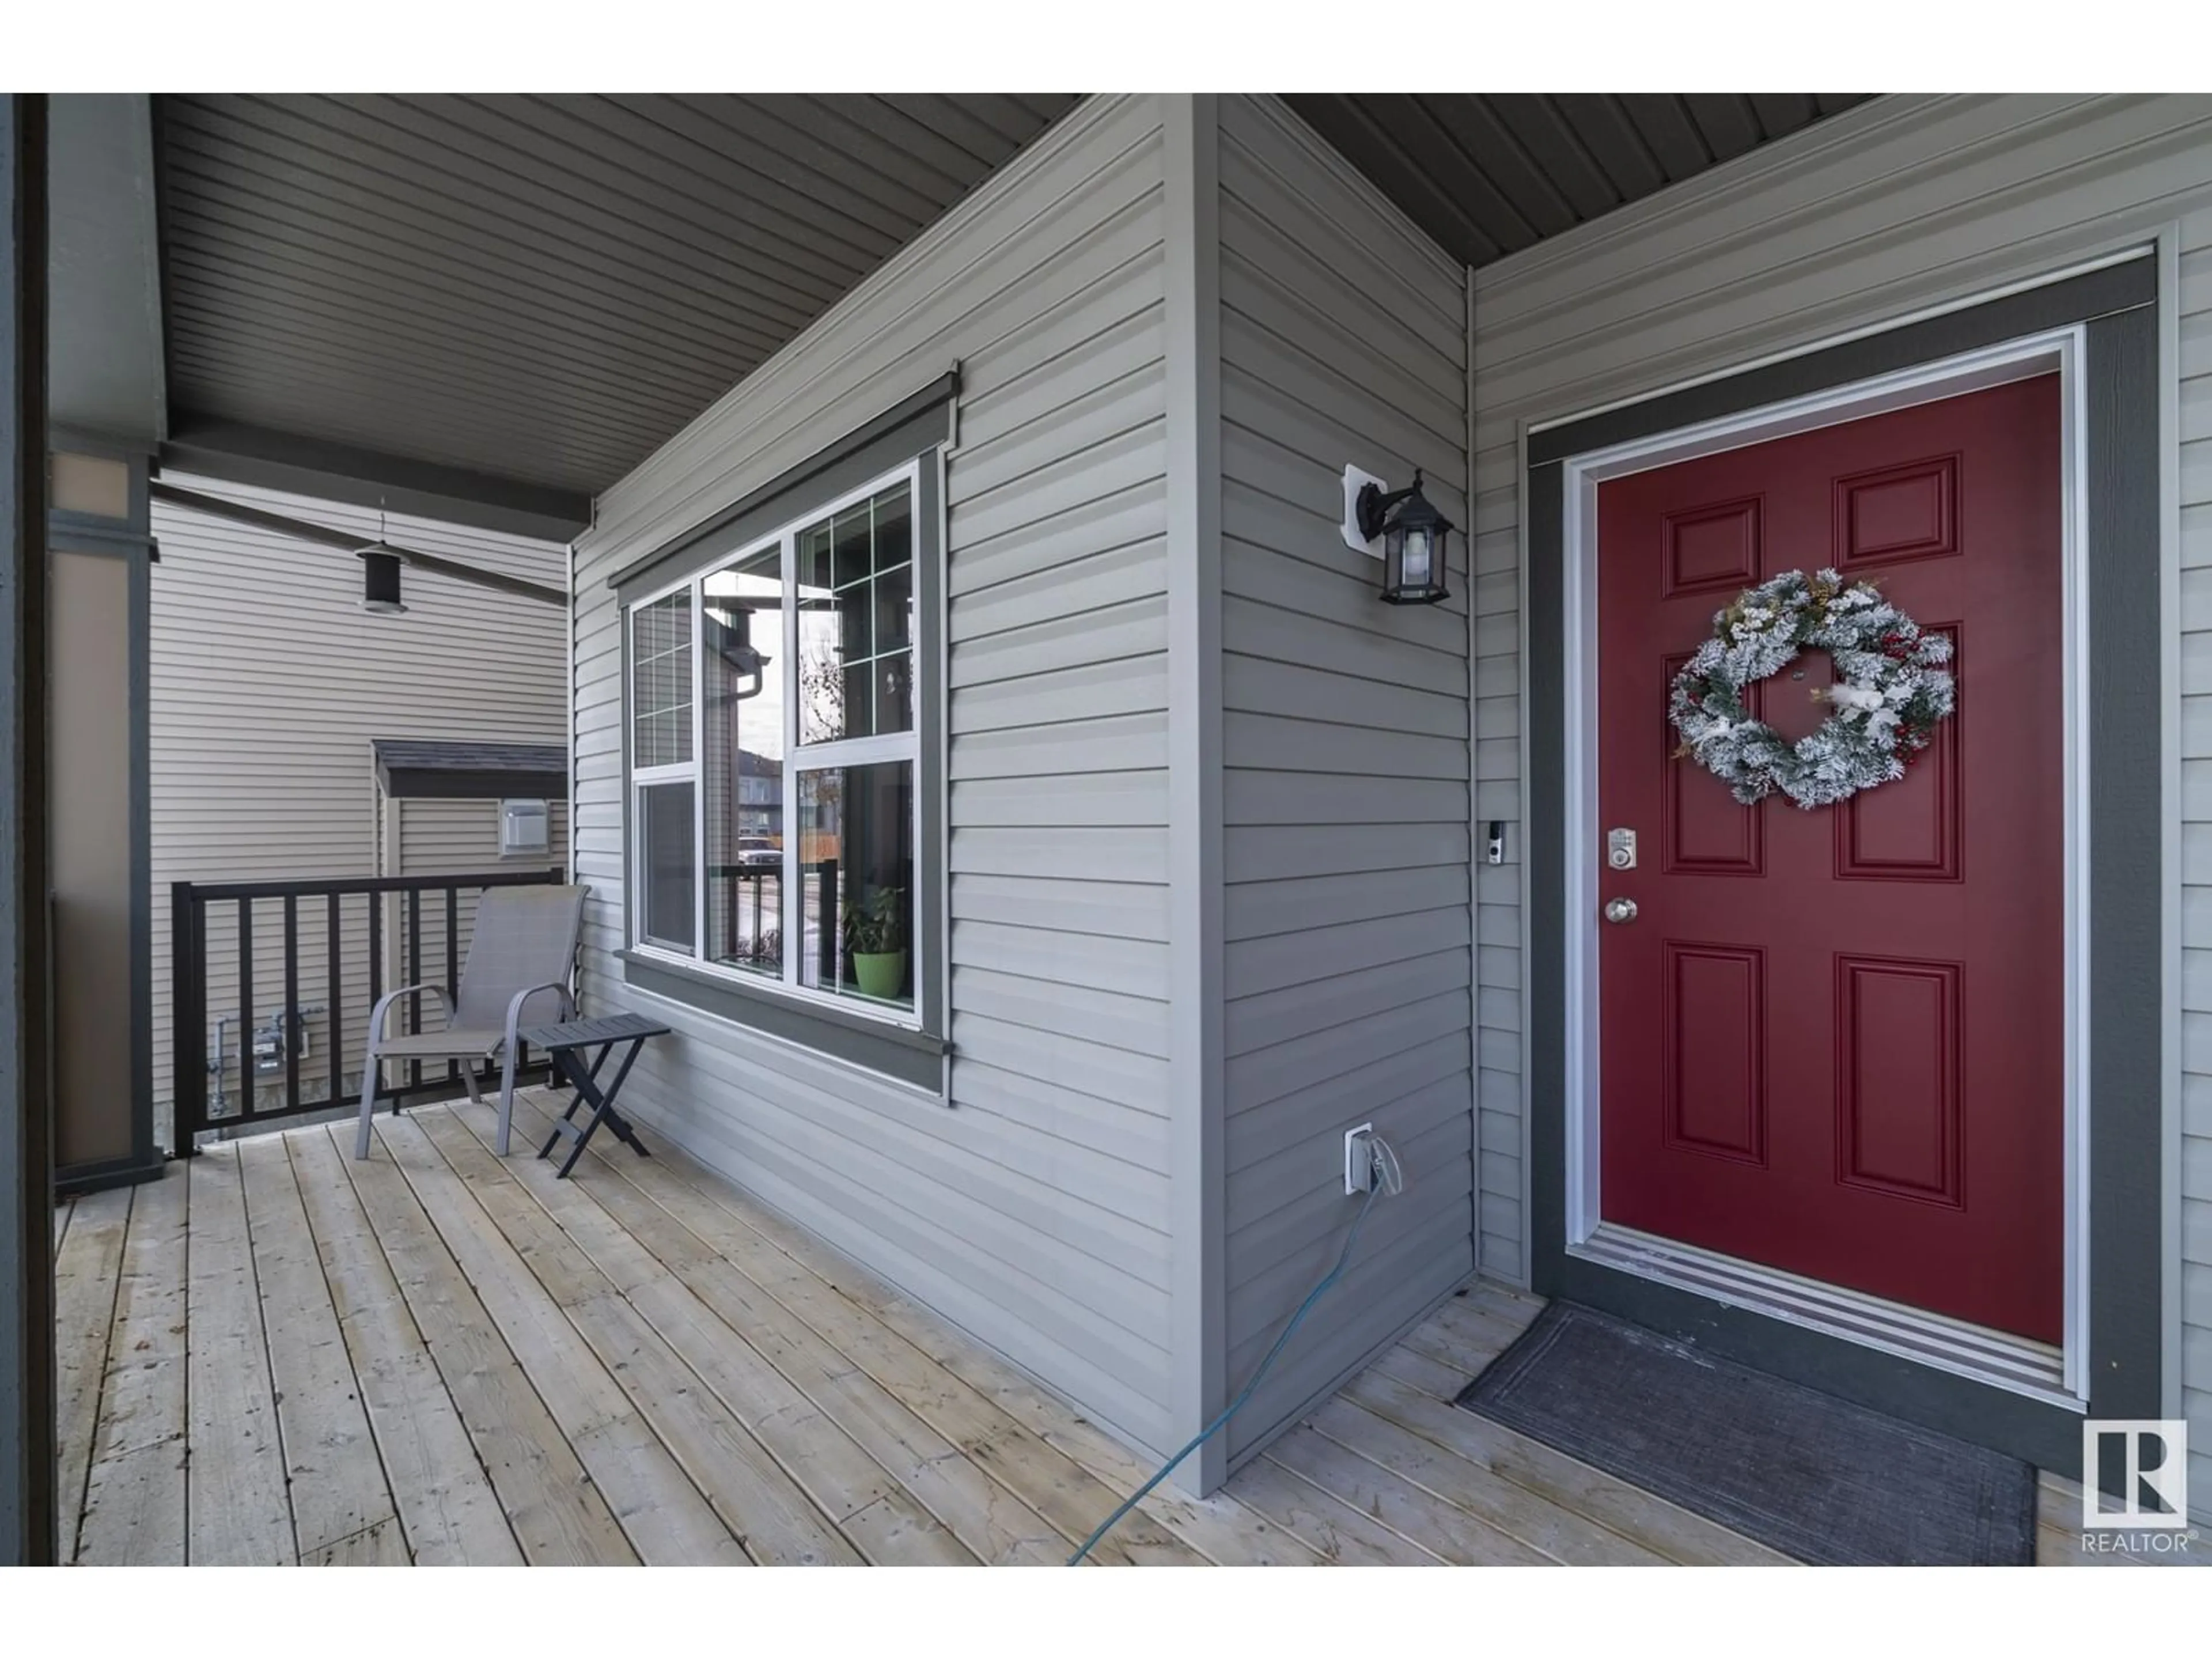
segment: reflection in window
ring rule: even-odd
[[[784,595],[779,542],[704,578],[701,617],[702,722],[705,797],[708,960],[781,977],[782,952],[784,696],[782,674]]]
[[[797,778],[805,921],[799,981],[808,988],[912,1008],[913,762],[899,762],[801,771]]]
[[[796,541],[799,595],[799,743],[806,744],[912,730],[914,720],[912,693],[912,526],[910,495],[903,483],[799,532]]]

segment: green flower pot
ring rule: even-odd
[[[856,985],[864,995],[889,1000],[898,997],[902,991],[906,975],[908,951],[902,950],[881,953],[853,952],[851,957]]]

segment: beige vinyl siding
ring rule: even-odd
[[[558,799],[548,803],[549,852],[544,856],[502,858],[500,852],[500,799],[385,799],[380,873],[401,876],[474,874],[566,869],[568,804]],[[453,942],[449,958],[443,896],[433,895],[423,912],[420,982],[455,983],[467,959],[480,895],[471,891],[455,895]],[[406,899],[394,894],[386,898],[383,928],[386,960],[383,982],[389,987],[413,980],[403,952]],[[347,1065],[356,1077],[362,1045],[349,1031],[347,1044]]]
[[[149,688],[155,1081],[158,1139],[169,1139],[172,1087],[169,901],[171,883],[370,876],[379,871],[379,812],[371,741],[392,737],[562,743],[565,736],[561,610],[411,569],[405,574],[405,617],[373,617],[360,611],[360,563],[343,551],[179,510],[155,501],[152,523],[161,556],[152,569]],[[385,531],[394,542],[558,587],[566,584],[566,549],[550,544],[392,514]],[[376,511],[179,476],[169,483],[374,538],[380,526]],[[350,899],[342,910],[342,935],[350,942],[344,992],[345,1069],[356,1075],[368,1007],[365,900]],[[256,905],[253,1011],[258,1018],[282,1006],[282,903]],[[237,1007],[234,910],[210,913],[209,1014]],[[323,900],[301,905],[301,1003],[329,1005]],[[320,1093],[329,1065],[327,1012],[309,1018],[301,1088]],[[442,957],[442,918],[426,930],[426,951]],[[483,866],[497,867],[495,824]],[[223,1087],[240,1086],[234,1060]]]
[[[1466,523],[1466,275],[1273,99],[1225,98],[1220,103],[1220,272],[1227,1377],[1241,1388],[1304,1291],[1331,1265],[1357,1206],[1341,1186],[1343,1133],[1370,1120],[1404,1161],[1407,1190],[1372,1213],[1354,1263],[1230,1433],[1231,1459],[1248,1450],[1470,1272],[1473,1165],[1469,867],[1468,586],[1456,540],[1449,600],[1435,607],[1392,607],[1378,599],[1382,566],[1341,541],[1342,469],[1348,461],[1401,486],[1422,468],[1428,497],[1455,524]]]
[[[2032,278],[2182,225],[2180,450],[2182,557],[2181,635],[2184,889],[2168,899],[2181,918],[2184,947],[2180,1255],[2182,1402],[2194,1429],[2193,1481],[2199,1507],[2212,1502],[2212,114],[2206,97],[1884,97],[1477,274],[1475,281],[1477,819],[1519,817],[1517,584],[1522,516],[1516,489],[1518,422],[1554,420]],[[1520,1152],[1518,1055],[1520,897],[1517,883],[1499,882],[1480,893],[1478,975],[1483,988],[1482,1261],[1509,1277],[1524,1270],[1521,1203],[1495,1188],[1491,1172]]]
[[[1163,149],[1158,100],[1131,97],[1088,101],[602,499],[598,525],[577,545],[577,864],[594,890],[586,922],[586,1002],[649,1008],[678,1028],[676,1039],[649,1048],[625,1097],[640,1119],[994,1346],[1139,1445],[1161,1446],[1169,1414],[1168,908]],[[957,362],[963,387],[947,480],[950,1103],[627,988],[611,953],[623,945],[620,617],[606,576],[928,384]]]

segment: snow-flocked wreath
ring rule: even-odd
[[[1829,805],[1884,782],[1897,781],[1932,741],[1935,726],[1953,712],[1955,697],[1948,637],[1925,632],[1865,580],[1846,584],[1835,570],[1825,568],[1810,576],[1792,570],[1747,590],[1714,617],[1714,631],[1677,675],[1669,691],[1669,716],[1683,743],[1679,750],[1731,786],[1736,799],[1748,805],[1778,790],[1804,809]],[[1793,744],[1748,711],[1746,688],[1784,669],[1807,647],[1831,653],[1836,683],[1812,694],[1834,710],[1816,731]]]

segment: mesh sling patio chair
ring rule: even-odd
[[[370,1016],[356,1158],[369,1157],[372,1119],[381,1064],[385,1060],[459,1059],[469,1099],[480,1102],[477,1067],[496,1060],[501,1068],[496,1152],[502,1157],[508,1152],[519,1028],[568,1019],[576,1010],[571,983],[586,885],[531,885],[487,889],[481,896],[465,962],[450,1008],[442,987],[432,984],[402,987],[381,995]],[[399,999],[419,993],[445,1010],[441,1028],[394,1036],[386,1033],[386,1015]]]

